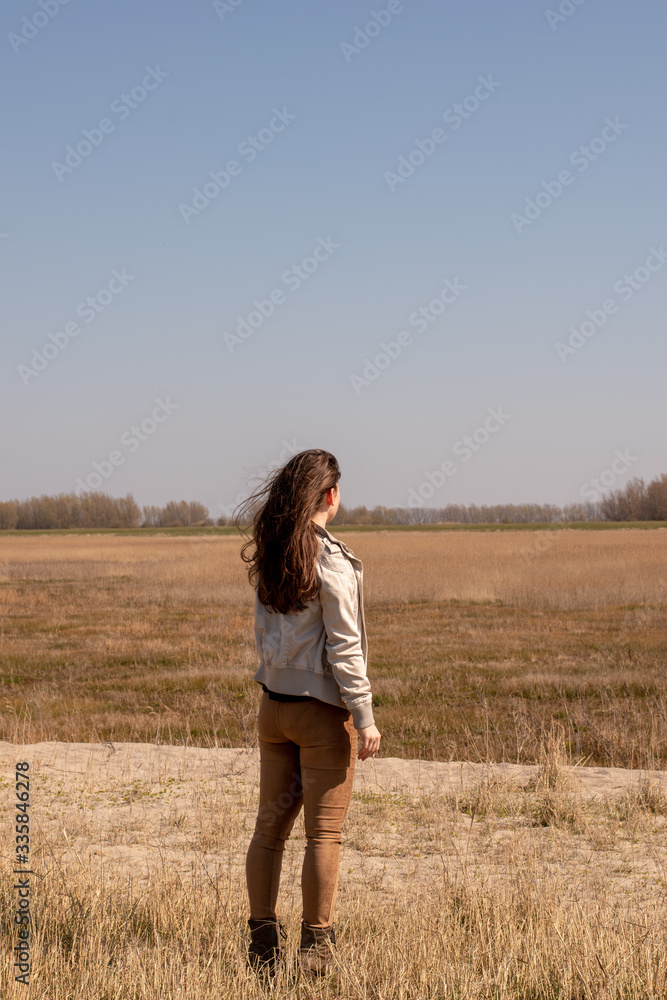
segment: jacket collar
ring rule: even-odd
[[[313,520],[314,527],[317,534],[340,546],[346,553],[354,559],[354,555],[351,549],[342,541],[334,536],[325,528]]]
[[[339,544],[344,545],[341,541],[331,534],[327,529],[323,527],[317,522],[313,521],[313,525],[317,534],[329,540]]]

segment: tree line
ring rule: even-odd
[[[115,498],[103,492],[88,492],[38,496],[25,499],[0,502],[0,529],[117,528],[211,526],[215,523],[209,515],[208,507],[198,502],[171,501],[163,507],[151,506],[140,508],[131,493],[122,498]]]
[[[631,479],[621,488],[609,491],[594,502],[574,503],[563,506],[536,503],[483,505],[448,504],[442,507],[389,507],[378,505],[370,509],[365,506],[347,507],[341,504],[336,519],[336,525],[403,525],[449,523],[474,524],[496,524],[560,523],[590,521],[667,521],[667,474],[662,474],[648,483],[637,477]],[[155,528],[227,525],[234,524],[233,518],[223,516],[213,519],[205,505],[195,501],[170,501],[164,506],[138,506],[131,493],[120,499],[97,491],[16,499],[0,502],[0,530],[90,528]]]

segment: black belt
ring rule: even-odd
[[[292,695],[275,692],[269,690],[263,682],[262,684],[262,688],[269,696],[271,700],[290,702],[312,701],[311,696],[304,696]]]

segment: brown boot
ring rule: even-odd
[[[254,969],[271,975],[275,974],[277,967],[284,955],[279,943],[279,933],[286,938],[285,930],[276,918],[270,919],[249,919],[248,923],[251,933],[251,941],[248,952],[248,964]]]
[[[302,971],[315,976],[323,975],[328,972],[334,957],[335,933],[333,924],[326,928],[313,927],[302,920],[302,927],[300,949],[300,964]]]

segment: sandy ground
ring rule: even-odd
[[[164,865],[188,878],[197,872],[211,880],[243,881],[245,850],[253,827],[257,801],[258,751],[125,743],[97,744],[47,742],[27,746],[0,742],[0,818],[9,844],[15,762],[30,762],[33,838],[43,840],[37,864],[56,858],[64,873],[71,864],[141,882]],[[521,787],[536,774],[536,766],[417,761],[383,758],[357,763],[352,804],[344,832],[340,894],[360,891],[395,892],[403,885],[439,876],[475,878],[479,882],[504,876],[510,864],[535,865],[536,873],[560,872],[565,890],[575,894],[585,878],[588,892],[597,877],[601,891],[638,903],[666,889],[667,819],[652,815],[651,826],[613,834],[601,818],[583,833],[536,825],[521,814],[479,819],[438,805],[443,795],[471,788],[486,776],[499,776]],[[667,773],[592,767],[568,768],[577,793],[589,814],[649,776],[667,792]],[[282,895],[283,906],[297,901],[304,836],[299,819],[285,855]]]

